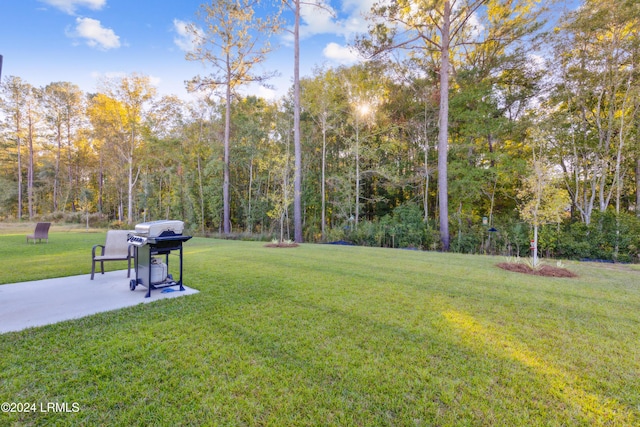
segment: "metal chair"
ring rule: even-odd
[[[92,265],[91,280],[94,280],[95,268],[96,262],[100,262],[101,274],[104,274],[104,261],[128,261],[128,268],[127,277],[130,277],[131,261],[134,257],[134,251],[133,246],[129,245],[127,240],[128,236],[133,231],[125,230],[109,230],[107,232],[105,244],[103,245],[98,244],[93,246],[92,251]],[[97,248],[101,248],[100,253],[96,254]]]

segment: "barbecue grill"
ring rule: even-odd
[[[180,291],[184,291],[182,277],[183,269],[182,265],[183,259],[183,252],[182,243],[192,238],[183,234],[184,222],[175,220],[161,220],[136,224],[134,233],[128,236],[128,243],[134,246],[134,252],[136,279],[130,280],[130,288],[133,292],[139,284],[147,288],[146,297],[150,297],[151,290],[175,286],[179,286]],[[173,251],[178,251],[179,257],[179,279],[175,280],[169,269],[169,254]]]

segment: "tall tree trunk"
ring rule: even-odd
[[[202,173],[202,169],[200,153],[197,153],[197,166],[198,180],[199,198],[201,221],[201,230],[203,236],[205,232],[205,207],[204,194]],[[203,125],[203,121],[201,117],[198,138],[198,145],[202,144]]]
[[[74,186],[73,183],[72,160],[72,151],[71,128],[71,123],[67,122],[67,150],[68,172],[68,194],[71,199],[72,207],[72,212],[75,212],[76,210],[75,196],[73,190]]]
[[[133,211],[132,213],[133,205],[133,157],[129,155],[128,164],[128,187],[127,210],[127,220],[128,224],[133,224]]]
[[[98,184],[99,188],[98,201],[98,211],[101,215],[103,212],[103,203],[104,181],[104,175],[103,156],[100,152],[99,165]]]
[[[449,68],[449,54],[451,9],[449,1],[445,1],[444,9],[442,33],[441,59],[440,76],[440,99],[439,122],[438,149],[438,181],[440,234],[441,246],[443,251],[448,251],[450,244],[448,218],[448,169],[447,165],[448,143],[448,114]]]
[[[124,202],[123,197],[122,190],[118,189],[118,199],[119,197],[118,204],[118,221],[122,222],[124,218],[124,205],[123,207]]]
[[[538,263],[538,227],[537,223],[535,224],[534,225],[534,238],[532,246],[532,259],[533,267],[537,267]]]
[[[247,204],[246,227],[246,231],[252,234],[251,210],[252,206],[251,202],[252,198],[253,172],[253,157],[251,157],[249,164],[249,178],[248,189]]]
[[[23,186],[22,171],[22,156],[21,152],[22,150],[22,146],[21,137],[19,136],[21,129],[20,130],[19,118],[17,118],[17,131],[18,135],[17,140],[17,156],[18,178],[18,196],[17,217],[18,221],[22,219],[22,207],[23,203],[22,198]]]
[[[425,96],[425,106],[424,129],[424,169],[425,173],[424,194],[423,205],[424,215],[423,220],[426,224],[428,222],[429,214],[428,198],[429,192],[429,164],[428,160],[429,140],[428,136],[427,115],[427,100]]]
[[[205,230],[205,211],[204,192],[203,188],[202,169],[200,156],[198,154],[197,161],[198,182],[199,186],[199,199],[201,219],[201,231],[204,236]]]
[[[360,185],[360,181],[359,158],[359,133],[358,110],[355,114],[356,128],[356,136],[355,159],[355,217],[354,226],[357,231],[359,221],[359,217]]]
[[[225,124],[224,137],[224,149],[223,194],[223,233],[228,236],[231,232],[230,213],[230,193],[229,189],[230,183],[230,126],[231,104],[231,87],[229,81],[226,86]]]
[[[635,205],[636,205],[635,209],[637,218],[638,217],[640,217],[640,157],[639,155],[636,159],[635,164],[635,169],[636,191],[636,201]]]
[[[28,211],[30,221],[34,215],[34,196],[33,192],[34,186],[34,169],[35,165],[34,160],[34,146],[33,148],[34,140],[34,127],[32,113],[30,110],[28,120],[28,143],[29,157],[27,183]]]
[[[294,158],[295,156],[294,165],[294,241],[300,243],[303,241],[302,230],[301,190],[301,177],[302,171],[300,131],[300,78],[299,74],[300,50],[299,42],[300,8],[300,0],[295,0],[295,14],[294,37]]]
[[[60,174],[60,167],[62,144],[62,136],[61,134],[62,130],[60,125],[58,124],[56,129],[57,133],[56,137],[57,147],[55,161],[54,179],[53,188],[53,208],[54,212],[58,210],[58,203],[60,188],[59,190]]]
[[[322,159],[321,194],[321,234],[323,240],[325,237],[326,207],[325,183],[326,169],[326,117],[323,117],[322,133],[323,135],[322,155]]]

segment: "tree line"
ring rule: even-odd
[[[537,1],[442,1],[420,7],[401,1],[374,6],[369,17],[372,30],[354,43],[369,60],[353,66],[318,67],[279,99],[270,100],[223,90],[223,97],[205,96],[189,103],[174,96],[159,96],[147,76],[134,74],[104,81],[95,93],[84,93],[72,82],[56,82],[37,88],[15,76],[5,76],[1,84],[0,163],[0,217],[4,219],[65,219],[126,227],[140,221],[168,218],[184,220],[193,232],[294,239],[294,201],[299,198],[303,241],[345,241],[376,246],[425,248],[477,253],[528,254],[533,235],[543,255],[635,261],[639,246],[640,161],[639,6],[635,1],[587,1],[549,26]],[[193,86],[235,88],[232,75],[219,81],[212,76],[192,80]]]

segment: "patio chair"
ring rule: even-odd
[[[98,244],[93,246],[92,251],[92,263],[91,280],[95,279],[94,278],[96,262],[100,263],[101,274],[104,274],[104,261],[128,261],[128,268],[127,277],[130,277],[131,261],[134,257],[133,246],[129,245],[127,240],[128,236],[133,231],[123,230],[109,230],[107,232],[105,244],[103,245]],[[100,253],[96,253],[98,248],[101,248]]]
[[[39,243],[41,240],[45,240],[48,244],[48,233],[51,223],[49,222],[38,222],[36,226],[34,233],[26,236],[27,242],[28,243],[30,239],[33,240],[34,245],[37,239]]]

